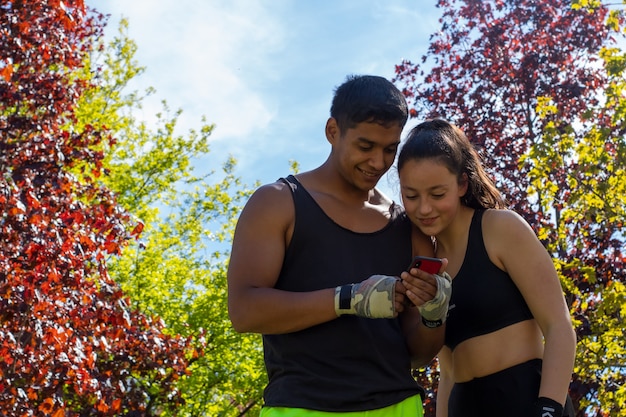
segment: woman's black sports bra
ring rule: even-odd
[[[533,318],[531,311],[519,290],[509,275],[491,262],[485,248],[482,230],[482,218],[485,210],[476,210],[472,219],[468,239],[468,243],[464,261],[452,284],[452,294],[446,323],[445,340],[445,345],[454,350],[457,345],[468,339],[493,332],[513,324]]]

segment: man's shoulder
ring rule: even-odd
[[[291,201],[291,192],[292,192],[290,184],[279,179],[272,183],[267,183],[260,186],[252,193],[246,204],[246,210],[260,210],[264,208],[267,208],[271,210],[278,210],[285,207],[285,203]]]
[[[254,192],[253,194],[269,194],[284,193],[289,190],[294,188],[295,183],[288,181],[287,177],[280,177],[275,181],[260,185]]]

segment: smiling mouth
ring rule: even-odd
[[[373,173],[359,169],[360,172],[366,176],[371,178],[375,178],[380,176],[380,174],[378,173]]]

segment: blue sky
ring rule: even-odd
[[[211,154],[199,163],[199,170],[217,170],[230,154],[238,160],[236,175],[249,185],[258,180],[263,184],[289,174],[290,160],[298,161],[302,171],[314,168],[325,160],[330,148],[324,136],[324,126],[328,116],[333,90],[349,74],[374,74],[392,78],[395,64],[406,58],[417,62],[427,49],[429,36],[438,29],[439,10],[435,6],[436,0],[113,0],[105,1],[87,0],[87,4],[111,15],[106,36],[115,35],[121,17],[129,19],[129,36],[137,43],[136,61],[147,70],[132,84],[132,89],[142,90],[150,86],[157,90],[136,117],[150,122],[161,107],[161,100],[166,100],[171,109],[182,109],[178,133],[183,134],[192,128],[200,128],[202,116],[216,126],[211,136]],[[381,180],[380,188],[397,201],[397,175],[392,171]],[[410,121],[405,132],[418,121]]]

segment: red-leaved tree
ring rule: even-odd
[[[99,184],[98,179],[103,173],[101,162],[111,139],[106,132],[88,127],[79,132],[73,125],[73,108],[86,85],[75,73],[102,32],[104,17],[86,8],[82,0],[2,0],[0,4],[0,416],[85,416],[156,415],[165,407],[176,407],[181,398],[175,388],[175,381],[186,372],[190,351],[187,340],[165,334],[162,322],[130,310],[128,301],[107,274],[106,258],[119,254],[128,239],[135,237],[141,232],[141,225],[120,208],[113,194]]]
[[[552,0],[539,2],[527,0],[511,2],[500,0],[481,1],[439,0],[437,7],[442,10],[441,31],[432,36],[427,56],[422,57],[422,65],[406,60],[396,67],[396,81],[404,86],[403,91],[412,103],[411,116],[418,118],[444,117],[460,125],[487,159],[488,165],[498,173],[499,183],[515,208],[525,213],[532,213],[527,195],[529,167],[519,167],[519,159],[540,136],[546,120],[539,118],[535,110],[538,96],[550,96],[558,108],[558,117],[562,127],[573,123],[587,107],[598,104],[598,91],[607,81],[598,56],[600,49],[609,39],[610,34],[605,24],[607,9],[603,8],[591,14],[585,10],[571,10],[571,1]],[[426,66],[428,58],[434,59],[434,65]]]
[[[418,64],[407,60],[396,66],[395,80],[412,105],[411,116],[419,119],[443,117],[460,126],[476,146],[513,209],[525,217],[553,256],[574,317],[579,339],[577,365],[570,392],[580,409],[579,416],[607,416],[624,408],[624,344],[622,323],[625,299],[626,265],[623,222],[626,203],[619,191],[624,187],[624,168],[626,152],[623,91],[619,79],[623,79],[623,57],[616,56],[614,45],[624,21],[620,10],[601,5],[599,1],[573,0],[438,0],[437,5],[442,13],[440,30],[431,36],[428,52]],[[433,415],[434,399],[431,395],[428,415]],[[614,56],[613,64],[606,65],[604,59]]]

